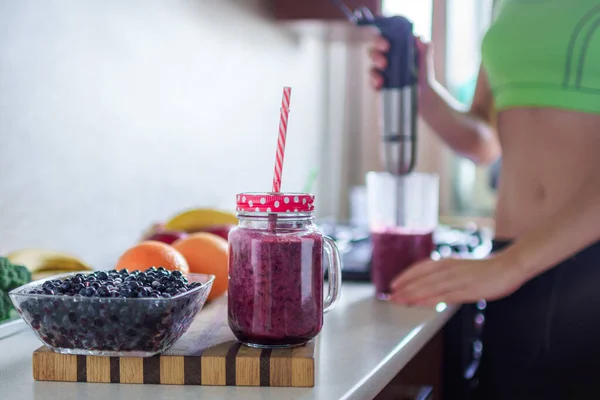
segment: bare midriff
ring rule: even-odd
[[[515,108],[501,111],[498,116],[498,134],[502,149],[502,165],[495,218],[496,222],[496,238],[501,239],[513,239],[542,223],[547,218],[567,207],[578,197],[587,185],[598,183],[600,172],[600,115],[556,109],[538,108]]]

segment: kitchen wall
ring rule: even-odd
[[[293,87],[283,190],[301,190],[311,167],[319,166],[322,151],[320,138],[326,126],[322,92],[326,82],[322,66],[327,52],[322,41],[314,36],[296,36],[270,20],[257,0],[114,0],[92,1],[66,0],[3,0],[0,4],[0,254],[17,248],[37,247],[67,250],[100,267],[107,266],[152,223],[185,208],[201,205],[233,208],[234,193],[244,190],[270,190],[281,90],[283,84]]]

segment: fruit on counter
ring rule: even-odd
[[[202,231],[209,227],[224,225],[237,225],[237,218],[235,214],[230,212],[220,210],[205,208],[199,208],[180,213],[165,223],[163,228],[166,230],[181,231],[190,233]]]
[[[0,321],[9,319],[12,308],[13,310],[12,303],[8,296],[8,292],[31,281],[31,272],[24,266],[11,263],[8,258],[0,257]]]
[[[122,352],[140,352],[147,356],[164,350],[176,341],[187,329],[196,314],[202,307],[210,287],[209,277],[189,275],[190,282],[181,272],[152,267],[142,271],[115,270],[73,275],[65,279],[48,280],[20,294],[13,295],[25,320],[46,344],[56,348]],[[31,298],[28,294],[38,295]]]
[[[53,271],[59,273],[91,270],[92,268],[76,257],[67,253],[42,249],[22,249],[7,254],[6,258],[12,263],[26,266],[29,271],[33,274],[34,279],[39,279],[38,274],[48,271]]]
[[[190,269],[190,272],[215,275],[215,279],[210,293],[208,299],[209,301],[221,296],[227,291],[228,283],[228,242],[220,236],[205,232],[191,234],[186,238],[173,243],[173,247],[179,251],[187,261]]]
[[[156,241],[161,242],[167,244],[171,244],[176,241],[183,238],[188,236],[187,232],[164,230],[157,230],[144,238],[145,241]]]
[[[183,273],[189,272],[188,264],[182,254],[170,245],[156,241],[144,241],[128,249],[119,259],[116,266],[117,270],[144,270],[153,266],[161,267],[171,271],[179,271]]]

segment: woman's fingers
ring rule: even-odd
[[[381,73],[377,68],[373,68],[370,72],[370,77],[371,85],[374,89],[378,90],[382,87],[383,83],[383,76],[382,78]]]
[[[413,281],[430,274],[439,269],[439,263],[431,261],[427,261],[415,265],[410,267],[405,271],[393,280],[391,284],[391,289],[395,291],[400,290],[407,285]]]
[[[443,294],[463,286],[462,279],[453,278],[447,271],[437,271],[439,272],[424,276],[419,279],[415,280],[398,290],[393,291],[393,294],[402,299],[412,302],[419,301]]]
[[[384,38],[382,36],[378,36],[374,42],[374,48],[380,52],[385,53],[389,51],[390,45],[388,41]]]
[[[386,68],[388,64],[388,62],[387,58],[382,52],[375,48],[371,48],[369,52],[369,55],[375,68],[382,70]]]

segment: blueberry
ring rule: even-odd
[[[141,287],[137,288],[133,291],[136,293],[137,297],[145,297],[148,293],[148,289],[147,289],[144,287]]]
[[[101,283],[97,281],[93,281],[89,286],[90,287],[96,289],[100,288],[101,287]]]
[[[163,293],[160,295],[164,298],[168,298],[173,297],[168,293]]]
[[[170,282],[174,282],[178,280],[178,278],[172,274],[168,277],[168,279]]]
[[[159,266],[157,270],[162,272],[166,272],[167,270],[163,267],[161,266],[160,268]]]
[[[167,288],[166,286],[161,284],[157,287],[156,288],[157,291],[164,292],[168,289]]]
[[[76,276],[72,278],[71,281],[72,284],[78,284],[82,282],[82,278],[78,276]]]
[[[115,286],[117,286],[123,283],[123,280],[119,278],[115,278],[114,281],[113,280]]]
[[[84,294],[82,294],[86,297],[92,297],[96,295],[96,289],[92,287],[88,287],[84,289]]]
[[[148,277],[147,276],[145,272],[142,272],[138,274],[137,278],[140,280],[144,280]]]
[[[178,270],[176,270],[172,272],[171,275],[178,278],[183,276],[181,272]]]
[[[151,288],[156,288],[160,286],[162,284],[158,281],[153,281],[151,285],[153,287]]]
[[[54,295],[55,293],[55,291],[49,287],[47,287],[43,290],[43,294],[48,295]]]
[[[128,273],[127,269],[123,269],[119,271],[119,274],[123,276],[127,276],[128,274]]]
[[[68,313],[68,318],[71,323],[75,323],[77,319],[77,315],[75,314],[76,313],[71,311],[71,312]]]
[[[170,281],[169,276],[164,276],[160,279],[160,283],[164,285],[170,284],[169,283]]]
[[[179,288],[185,287],[184,286],[185,284],[181,281],[177,280],[179,281],[176,281],[172,282],[172,287]]]
[[[81,280],[85,279],[86,276],[82,273],[78,273],[73,277],[76,278],[81,279]]]
[[[147,297],[154,298],[160,298],[161,296],[162,295],[158,292],[153,292]]]
[[[110,295],[110,291],[105,287],[100,287],[97,292],[98,296],[103,297],[109,297]]]
[[[78,293],[80,290],[84,288],[84,285],[80,283],[76,283],[72,285],[71,289],[74,293]]]
[[[90,283],[95,281],[97,280],[95,276],[91,275],[86,278],[86,282],[90,282]]]
[[[127,288],[131,290],[134,290],[140,287],[140,284],[136,281],[131,281],[127,284]]]

